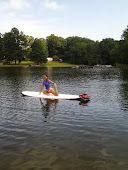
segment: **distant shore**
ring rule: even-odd
[[[11,63],[7,65],[8,64],[2,64],[1,62],[0,67],[74,67],[78,66],[73,64],[62,62],[62,63],[55,61],[49,61],[45,64],[42,64],[38,65],[33,62],[29,61],[23,61],[19,64],[18,62],[18,64],[14,64],[14,62],[11,62]]]
[[[117,68],[128,69],[128,65],[122,64],[116,64],[116,66],[106,65],[92,65],[94,66],[86,65],[76,65],[64,62],[60,62],[62,63],[55,61],[49,61],[45,64],[40,64],[38,65],[31,61],[23,61],[20,63],[16,62],[18,63],[16,64],[13,62],[9,63],[11,64],[6,64],[0,63],[0,67],[71,67],[76,69],[81,68],[114,68],[112,67]]]

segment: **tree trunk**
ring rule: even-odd
[[[16,59],[15,61],[15,66],[16,64]]]
[[[19,60],[19,64],[20,64],[22,60],[20,58]]]

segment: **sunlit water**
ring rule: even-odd
[[[61,68],[0,68],[0,148],[0,170],[64,170],[123,170],[128,169],[128,90],[128,75],[127,70],[111,69],[83,69]],[[81,103],[80,101],[68,100],[47,100],[22,96],[21,92],[26,90],[31,91],[39,91],[42,82],[43,74],[47,74],[52,81],[56,82],[60,93],[71,94],[80,94],[86,92],[91,96],[91,100],[87,103]]]

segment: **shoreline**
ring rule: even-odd
[[[59,64],[53,65],[55,64],[51,65],[53,64],[41,65],[27,64],[15,64],[17,65],[13,64],[7,65],[0,64],[0,68],[8,68],[6,67],[11,68],[11,67],[14,68],[30,68],[35,67],[33,68],[37,67],[35,68],[42,68],[40,67],[44,68],[51,67],[57,67],[55,68],[60,67],[58,68],[62,67],[62,68],[66,67],[64,68],[69,67],[74,69],[78,69],[93,68],[111,68],[124,69],[128,69],[128,66],[126,65],[119,65],[110,67],[106,67],[98,66],[100,67],[95,66],[91,66],[85,65],[86,66],[76,65],[70,64],[66,63],[68,64]]]
[[[19,64],[10,63],[12,64],[6,64],[0,63],[0,67],[75,67],[78,65],[63,62],[61,63],[54,61],[49,61],[45,64],[40,64],[38,65],[32,62],[28,61],[23,61]]]
[[[44,67],[42,68],[49,67],[74,67],[74,65],[62,65],[58,66],[60,65],[54,66],[56,65],[51,66],[53,65],[49,66],[40,66],[36,65],[38,66],[32,65],[34,66],[24,65],[0,65],[0,68],[9,67],[16,67],[14,68],[19,67],[31,68],[35,67],[33,68],[39,68]]]

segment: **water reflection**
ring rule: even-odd
[[[58,99],[53,99],[55,100],[49,99],[41,99],[40,97],[40,103],[42,107],[41,106],[42,114],[43,115],[45,119],[47,119],[51,118],[51,116],[56,114],[56,109],[58,101]]]
[[[123,110],[127,112],[128,110],[128,74],[126,69],[122,69],[120,73],[121,74],[120,87],[120,92],[119,90],[120,94],[120,98],[119,98],[121,106],[121,110]]]
[[[0,68],[0,95],[1,93],[0,104],[1,111],[0,118],[0,149],[1,153],[0,158],[0,169],[25,169],[43,169],[113,169],[119,169],[117,170],[127,169],[128,165],[127,161],[128,155],[127,142],[128,144],[128,77],[127,70],[111,69],[87,69],[55,68],[36,68]],[[21,97],[21,91],[31,89],[31,91],[38,91],[40,87],[40,80],[45,72],[50,78],[58,84],[59,91],[68,94],[81,94],[86,91],[91,95],[91,101],[77,101],[59,100],[59,103],[55,100],[24,97]],[[70,165],[66,163],[70,161]]]
[[[122,69],[121,72],[122,79],[126,81],[127,79],[128,81],[128,73],[126,69]]]

